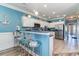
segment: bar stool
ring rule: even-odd
[[[32,48],[32,51],[35,52],[35,48],[38,47],[39,47],[39,43],[37,41],[31,40],[29,43],[29,47]],[[32,52],[31,51],[31,53],[32,53]]]
[[[27,44],[28,46],[28,41],[25,39],[21,39],[19,42],[19,44],[23,45],[25,47]],[[25,49],[24,51],[22,47],[21,49],[20,52],[21,50],[21,55],[24,54],[25,54]]]

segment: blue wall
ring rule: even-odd
[[[8,18],[9,24],[5,25],[0,22],[0,28],[0,32],[14,32],[16,30],[16,26],[19,25],[21,26],[22,22],[21,24],[21,18],[24,14],[24,13],[11,9],[0,5],[0,17],[0,21],[3,20],[4,20],[2,16],[1,15],[6,15]]]

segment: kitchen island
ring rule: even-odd
[[[38,42],[39,46],[35,47],[33,51],[31,52],[34,52],[32,55],[34,55],[35,52],[36,56],[37,55],[42,56],[52,56],[53,54],[53,44],[54,36],[54,32],[44,31],[39,31],[41,32],[37,31],[39,32],[35,31],[20,31],[25,34],[26,39],[27,39]]]

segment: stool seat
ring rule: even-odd
[[[18,42],[23,45],[28,45],[28,40],[24,39],[22,39]]]
[[[29,47],[36,48],[34,47],[38,47],[38,42],[36,41],[30,41],[29,43]]]

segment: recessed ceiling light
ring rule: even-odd
[[[45,3],[44,5],[45,9],[47,6]]]
[[[45,16],[44,14],[43,16]]]
[[[35,9],[32,11],[35,12]]]
[[[36,16],[38,15],[38,11],[37,11],[34,9],[33,11]]]
[[[31,18],[31,15],[28,15],[28,18]]]
[[[57,12],[52,12],[52,14],[55,14]]]
[[[38,15],[38,11],[35,11],[35,15],[37,16]]]
[[[63,17],[67,16],[65,15],[64,13]]]

